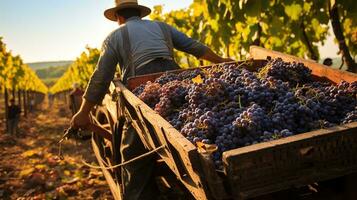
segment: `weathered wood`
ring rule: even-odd
[[[22,97],[23,95],[23,102],[24,116],[27,117],[28,109],[28,101],[26,93],[27,95],[27,93],[24,89],[22,93],[23,93]]]
[[[212,157],[212,156],[207,153],[200,153],[199,155],[203,173],[204,173],[204,177],[205,181],[206,182],[208,187],[206,188],[209,190],[208,194],[209,194],[216,200],[230,199],[230,196],[227,191],[227,188],[225,188],[224,179],[221,178],[216,171],[216,168],[213,162]]]
[[[102,168],[103,175],[104,175],[106,179],[113,196],[115,200],[120,200],[122,199],[122,195],[121,188],[114,180],[110,172],[106,169],[104,168],[106,167],[103,163],[100,151],[98,145],[102,145],[100,144],[98,144],[93,138],[92,140],[92,147],[96,157],[99,164]]]
[[[331,68],[313,61],[307,60],[294,56],[278,52],[255,46],[251,46],[250,49],[250,57],[254,59],[266,59],[267,57],[276,58],[280,57],[281,58],[285,61],[292,62],[299,62],[304,64],[309,68],[312,70],[312,74],[317,76],[319,77],[326,78],[334,82],[334,83],[338,83],[342,81],[351,82],[356,81],[357,74],[352,73],[339,70]]]
[[[113,125],[118,119],[118,108],[116,100],[113,100],[112,94],[113,94],[115,90],[115,86],[112,82],[109,88],[109,92],[105,97],[103,101],[103,105],[105,105],[105,107],[110,114],[111,118],[111,125]]]
[[[196,147],[191,143],[170,124],[127,89],[123,84],[116,80],[115,84],[122,93],[124,98],[130,105],[138,117],[137,123],[140,123],[144,127],[144,131],[139,129],[144,136],[140,136],[143,142],[147,143],[150,149],[152,149],[160,145],[164,145],[166,146],[165,150],[158,152],[160,156],[166,163],[179,179],[192,194],[197,199],[206,199],[208,198],[205,192],[205,189],[200,176],[200,164]]]
[[[223,157],[225,173],[230,182],[231,189],[236,199],[242,199],[249,198],[297,186],[307,185],[315,181],[321,181],[334,178],[352,173],[357,171],[357,122],[349,124],[315,131],[269,142],[257,144],[229,151],[223,153]]]
[[[225,176],[221,181],[211,162],[211,164],[200,157],[196,147],[183,136],[169,123],[149,107],[118,81],[114,81],[118,91],[122,92],[127,117],[131,120],[141,139],[147,148],[151,150],[156,147],[164,145],[165,149],[158,152],[169,168],[193,195],[197,199],[221,198],[221,195],[216,195],[211,193],[229,192],[225,196],[231,191],[236,199],[258,196],[294,186],[304,185],[314,181],[323,180],[347,174],[357,169],[357,141],[356,137],[357,127],[356,123],[324,130],[316,131],[283,139],[268,143],[263,143],[230,151],[224,153]],[[311,61],[257,47],[252,47],[251,54],[255,59],[264,59],[268,56],[273,58],[280,57],[286,61],[302,62],[312,70],[314,75],[323,79],[328,79],[335,83],[342,81],[352,82],[357,80],[357,75],[329,68]],[[133,89],[141,84],[159,77],[162,73],[136,77],[128,81],[128,88]],[[247,62],[235,62],[245,64],[241,66],[253,70],[265,65],[266,60],[253,60],[251,65]],[[229,180],[230,189],[225,192],[224,183],[225,179]],[[183,71],[177,69],[176,73]]]
[[[28,109],[29,112],[31,112],[29,108],[30,108],[30,102],[31,100],[30,95],[30,91],[27,90],[26,93],[26,97]]]
[[[17,91],[17,95],[18,99],[17,97],[18,101],[18,105],[21,111],[22,106],[21,95],[21,90],[19,90]]]
[[[8,128],[9,128],[8,125],[8,113],[9,101],[8,94],[8,90],[5,86],[4,91],[4,98],[5,110],[4,114],[6,115],[4,116],[5,122],[5,127],[7,132],[9,131]]]

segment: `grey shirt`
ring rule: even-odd
[[[124,66],[128,66],[128,59],[122,55],[124,55],[123,42],[121,30],[122,26],[127,26],[129,34],[131,49],[133,66],[139,67],[157,58],[171,58],[171,52],[159,25],[153,21],[147,20],[143,20],[138,17],[132,17],[123,25],[122,25],[108,36],[103,43],[100,57],[96,68],[90,80],[84,95],[84,98],[90,102],[98,104],[102,101],[115,74],[117,64],[119,64],[122,72],[126,70]],[[199,42],[188,37],[184,34],[171,26],[166,24],[170,30],[172,42],[175,49],[200,57],[204,55],[208,47]]]

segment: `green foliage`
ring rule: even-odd
[[[346,43],[353,58],[357,55],[357,10],[356,1],[352,0],[345,0],[343,1],[337,1],[340,15],[340,20],[342,24],[345,37]]]
[[[83,89],[87,85],[99,59],[100,53],[99,49],[87,47],[87,51],[83,52],[69,67],[62,77],[50,88],[50,92],[55,93],[57,93],[71,89],[73,84],[78,83]]]
[[[292,20],[295,21],[299,20],[300,16],[301,18],[302,11],[302,7],[298,4],[292,4],[290,5],[286,5],[284,9],[285,10],[285,14]]]
[[[186,9],[182,9],[173,11],[169,13],[165,14],[162,13],[163,7],[160,5],[154,7],[154,10],[150,17],[152,20],[163,21],[173,26],[182,32],[183,32],[195,39],[200,40],[200,34],[198,33],[200,24],[196,23],[196,22],[200,16],[194,14],[195,10],[192,6]],[[174,51],[175,59],[181,67],[186,68],[193,66],[198,66],[198,61],[194,57],[188,54],[178,51]]]
[[[231,56],[237,59],[243,59],[247,54],[251,45],[257,43],[263,47],[287,53],[301,57],[310,58],[315,55],[319,58],[318,45],[323,44],[327,37],[329,27],[328,0],[319,1],[307,0],[276,0],[272,1],[252,0],[196,0],[186,9],[177,10],[166,13],[162,13],[162,6],[156,6],[151,17],[153,19],[167,22],[192,37],[201,41],[209,46],[217,52],[226,56]],[[355,1],[351,0],[338,2],[342,13],[341,18],[348,46],[353,56],[356,55],[357,42],[356,11]],[[180,62],[185,54],[177,53]]]

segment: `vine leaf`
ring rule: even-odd
[[[302,12],[302,7],[298,4],[294,4],[290,5],[286,5],[285,8],[285,13],[293,20],[297,20],[299,19]]]

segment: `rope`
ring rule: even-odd
[[[108,170],[113,169],[127,165],[138,160],[148,156],[152,154],[157,152],[162,149],[165,148],[165,145],[160,146],[148,152],[141,155],[130,160],[117,165],[112,166],[108,167],[95,166],[88,163],[83,160],[82,161],[83,164],[90,168],[97,169],[104,169]]]

